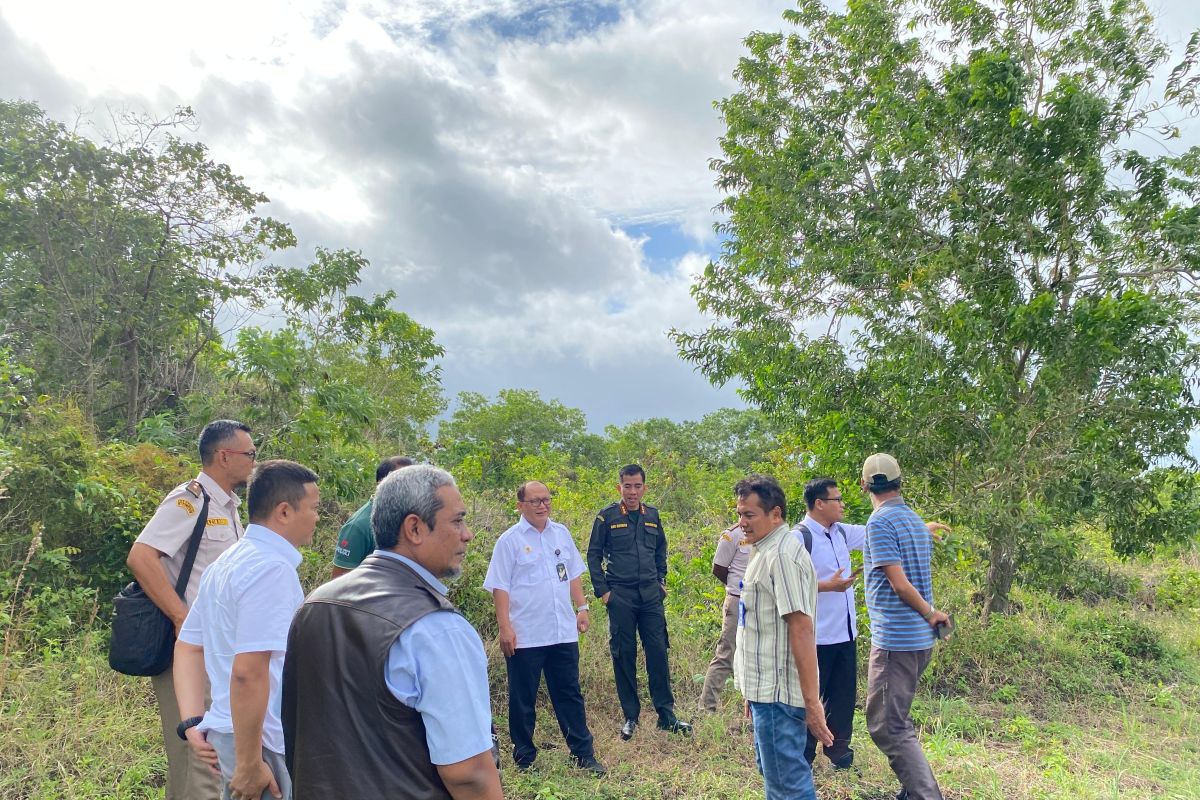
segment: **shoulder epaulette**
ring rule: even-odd
[[[194,479],[185,486],[185,488],[188,492],[198,499],[202,496],[203,491],[200,482]]]

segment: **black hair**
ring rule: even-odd
[[[376,483],[382,481],[387,475],[396,470],[405,467],[411,466],[416,463],[413,459],[406,456],[395,456],[382,460],[378,465],[375,474]]]
[[[635,463],[631,463],[621,468],[619,472],[619,480],[628,476],[639,475],[644,483],[646,479],[645,470],[639,465]]]
[[[878,483],[873,481],[866,484],[867,491],[874,495],[878,495],[892,492],[899,491],[901,487],[901,477],[885,483]]]
[[[285,502],[296,508],[305,495],[307,484],[316,483],[318,479],[317,475],[307,467],[292,461],[281,459],[275,459],[261,462],[256,466],[249,480],[247,496],[248,515],[251,522],[259,522],[267,520],[278,505]]]
[[[782,518],[787,519],[787,503],[785,494],[778,481],[769,476],[758,474],[753,474],[737,482],[734,487],[734,492],[739,499],[747,499],[751,493],[757,495],[764,511],[768,513],[775,507],[780,508]]]
[[[816,478],[807,482],[804,487],[803,495],[807,508],[810,510],[815,507],[815,502],[820,499],[826,499],[830,488],[836,488],[837,482],[830,478]]]
[[[207,465],[211,463],[220,445],[232,438],[239,430],[251,434],[251,428],[245,423],[227,419],[213,420],[205,425],[200,434],[198,445],[199,454],[202,465]]]

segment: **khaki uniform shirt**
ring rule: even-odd
[[[190,482],[176,487],[166,496],[136,540],[155,549],[163,556],[160,561],[170,584],[174,586],[186,555],[188,542],[203,504],[203,497],[196,497],[188,488]],[[191,608],[199,586],[200,578],[206,567],[238,540],[244,530],[239,518],[240,498],[225,492],[208,474],[202,472],[196,477],[210,497],[207,521],[185,592],[185,603]]]
[[[786,525],[782,525],[753,546],[754,552],[743,580],[734,662],[735,685],[748,701],[767,703],[781,703],[797,707],[805,707],[798,670],[789,647],[787,625],[783,616],[797,612],[813,617],[816,609],[817,584],[811,560],[800,539],[792,534]]]

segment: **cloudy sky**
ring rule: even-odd
[[[448,394],[522,386],[585,410],[593,427],[651,416],[694,418],[721,406],[740,404],[733,387],[717,390],[678,359],[665,334],[670,327],[697,328],[705,324],[687,291],[693,277],[716,252],[713,206],[720,200],[707,165],[722,129],[711,102],[736,90],[731,75],[748,31],[778,29],[786,0],[366,0],[212,0],[202,5],[147,0],[98,3],[6,0],[0,6],[0,97],[34,99],[61,121],[120,107],[162,117],[177,105],[191,105],[200,119],[199,139],[272,201],[269,213],[294,225],[305,257],[317,246],[360,248],[372,263],[363,291],[397,290],[399,308],[433,329],[448,353],[441,365]],[[1177,45],[1200,21],[1189,0],[1165,0],[1158,5],[1168,39]]]

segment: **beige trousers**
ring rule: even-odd
[[[714,656],[708,667],[699,701],[700,710],[714,712],[719,708],[721,694],[727,679],[732,672],[733,657],[735,651],[739,604],[739,597],[726,594],[723,608],[723,625]]]
[[[165,800],[220,800],[222,794],[221,779],[210,771],[206,765],[193,755],[187,743],[177,736],[177,726],[181,720],[174,689],[172,671],[169,667],[165,672],[151,678],[160,716],[164,745],[168,761],[168,770]],[[206,692],[205,703],[206,707],[211,701]]]

